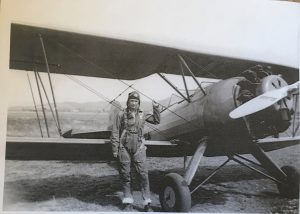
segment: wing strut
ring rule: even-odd
[[[39,127],[41,135],[42,139],[43,137],[43,133],[42,131],[40,119],[37,108],[34,96],[31,83],[28,73],[29,72],[26,72],[28,81],[29,83],[30,88],[32,96],[35,109],[37,117]]]
[[[37,74],[36,68],[34,72],[35,73],[35,77],[38,90],[40,99],[41,105],[42,110],[45,122],[46,129],[47,133],[47,136],[50,137],[49,132],[48,124],[46,115],[45,111],[42,97],[39,84]]]
[[[204,95],[206,95],[206,92],[205,91],[199,82],[196,78],[195,76],[187,64],[183,57],[179,54],[177,55],[181,62],[187,69],[198,86],[201,90]]]
[[[182,65],[181,61],[180,63],[181,71],[184,84],[186,92],[187,97],[189,98],[190,97],[189,94],[188,88],[186,82],[184,71]]]
[[[55,111],[56,113],[57,122],[58,126],[58,130],[61,137],[62,135],[61,128],[60,126],[59,117],[57,109],[55,97],[53,88],[51,79],[49,66],[46,53],[44,45],[43,39],[40,33],[39,36],[43,52],[44,60],[45,60],[46,68],[48,75],[50,85],[53,99]]]
[[[55,123],[57,128],[58,128],[59,131],[59,128],[58,123],[55,117],[52,107],[50,103],[50,101],[47,94],[46,89],[44,85],[40,75],[38,71],[37,74],[37,75],[40,82],[45,95],[47,101],[53,117]]]
[[[183,95],[176,86],[173,85],[163,74],[159,73],[157,73],[160,77],[168,83],[175,91],[183,97],[186,101],[190,102],[190,98]]]

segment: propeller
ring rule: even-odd
[[[294,83],[295,84],[285,86],[281,88],[270,91],[269,91],[254,98],[247,102],[230,112],[229,116],[234,119],[246,116],[254,113],[269,107],[270,106],[271,106],[280,100],[291,94],[298,90],[300,82],[299,80],[298,82]]]

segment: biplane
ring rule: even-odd
[[[48,72],[51,86],[51,73],[118,79],[122,81],[142,78],[155,73],[168,83],[180,97],[179,101],[169,106],[161,104],[161,123],[157,125],[148,125],[145,136],[148,156],[155,157],[183,157],[187,166],[183,175],[173,173],[167,174],[162,182],[159,198],[163,211],[180,212],[188,212],[191,207],[191,195],[202,186],[223,167],[230,161],[238,163],[270,179],[275,182],[281,195],[290,198],[297,198],[299,194],[299,173],[294,167],[288,166],[280,167],[272,161],[266,152],[298,144],[300,139],[297,135],[299,124],[297,116],[298,97],[299,93],[298,68],[290,66],[245,59],[237,59],[224,56],[219,56],[150,44],[71,32],[13,23],[11,27],[10,69],[34,71],[38,80],[38,72]],[[7,137],[6,152],[6,159],[33,160],[72,160],[76,159],[87,160],[95,159],[106,160],[112,160],[110,140],[110,130],[88,133],[72,133],[72,130],[62,134],[59,124],[59,111],[55,103],[53,87],[52,89],[54,108],[52,112],[55,116],[61,138],[33,138]],[[189,188],[203,156],[211,157],[224,156],[229,158],[193,189]],[[180,90],[164,74],[174,74],[181,75],[185,87],[184,91]],[[198,87],[195,91],[189,90],[186,80],[186,75],[192,77]],[[207,77],[221,79],[214,83],[204,85],[197,77]],[[284,132],[291,128],[292,137],[281,137],[280,133]],[[256,161],[242,156],[247,153],[253,156]],[[191,155],[190,161],[186,160]]]

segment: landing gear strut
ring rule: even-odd
[[[299,172],[293,167],[289,166],[285,166],[280,169],[267,155],[260,147],[257,143],[253,142],[252,146],[251,153],[260,163],[255,162],[237,154],[228,155],[228,159],[218,167],[194,189],[190,191],[189,187],[199,165],[201,159],[207,147],[207,142],[205,141],[199,144],[193,156],[183,177],[175,173],[171,173],[166,175],[162,183],[159,196],[163,211],[174,212],[188,212],[191,207],[191,196],[197,189],[203,185],[223,167],[230,161],[234,161],[276,182],[281,195],[288,198],[299,198]],[[270,172],[266,173],[257,168],[259,167]],[[246,164],[246,162],[250,163],[256,167]]]
[[[281,168],[278,167],[267,155],[259,146],[257,143],[253,143],[252,146],[252,155],[262,164],[263,168],[267,170],[272,175],[271,179],[275,181],[277,184],[278,189],[280,193],[283,197],[292,198],[299,198],[299,173],[296,168],[295,168],[291,166],[285,166]]]
[[[196,172],[199,165],[201,159],[206,149],[207,145],[206,138],[201,141],[196,150],[191,160],[185,173],[184,178],[178,174],[174,173],[167,174],[164,179],[161,188],[159,196],[162,208],[164,211],[173,212],[188,212],[191,207],[191,194],[189,186]]]

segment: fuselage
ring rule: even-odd
[[[255,138],[261,138],[275,134],[276,130],[270,128],[270,122],[256,130],[258,125],[267,120],[264,116],[259,118],[251,116],[246,118],[236,119],[231,119],[228,114],[242,102],[240,97],[242,96],[245,90],[249,90],[254,96],[264,92],[258,90],[262,86],[259,84],[252,84],[243,77],[236,77],[217,82],[205,88],[206,95],[199,90],[194,93],[189,102],[185,100],[174,105],[161,113],[161,123],[155,127],[155,131],[149,130],[147,136],[152,140],[173,140],[184,143],[188,143],[192,147],[196,146],[202,137],[208,137],[209,140],[206,155],[224,155],[224,153],[248,153],[247,145]],[[272,112],[273,115],[277,114],[273,108],[269,108],[267,112]]]

